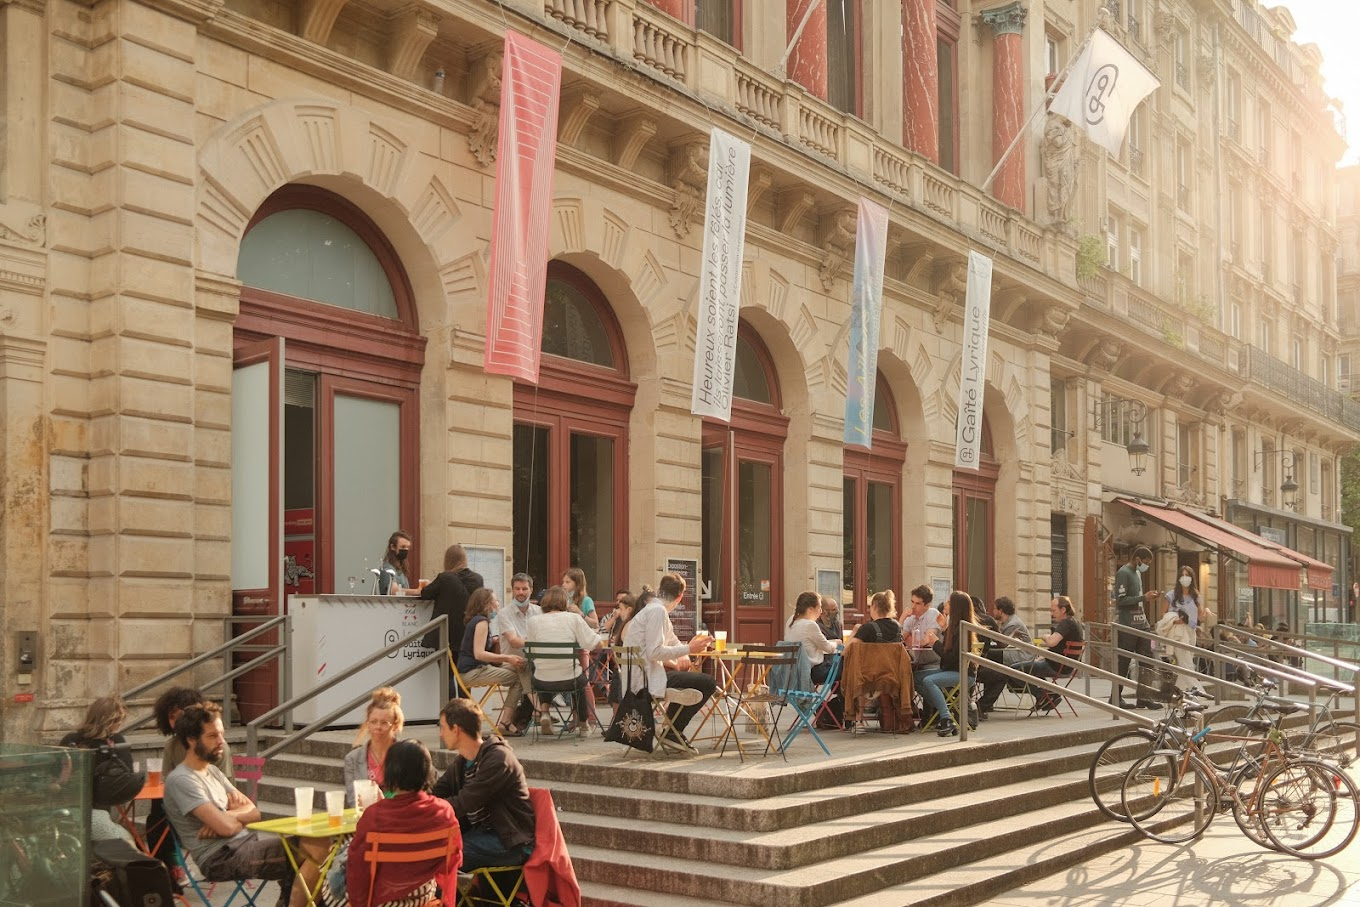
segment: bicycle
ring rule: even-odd
[[[1342,768],[1321,760],[1291,754],[1284,734],[1267,719],[1240,718],[1236,721],[1246,728],[1266,733],[1264,760],[1247,759],[1235,772],[1222,770],[1206,758],[1200,744],[1212,735],[1208,727],[1186,739],[1178,749],[1153,751],[1133,763],[1121,787],[1121,803],[1130,823],[1146,837],[1165,843],[1185,843],[1201,837],[1216,814],[1230,807],[1238,827],[1255,843],[1309,860],[1333,855],[1348,845],[1360,829],[1360,793]],[[1246,745],[1259,743],[1258,737],[1244,735],[1213,735]]]
[[[1343,768],[1350,768],[1357,760],[1357,734],[1360,730],[1360,724],[1353,720],[1338,720],[1332,711],[1341,695],[1351,692],[1350,688],[1321,679],[1318,684],[1327,694],[1326,698],[1313,709],[1307,727],[1286,733],[1291,750],[1313,752],[1326,759],[1333,759]],[[1220,725],[1240,717],[1259,719],[1271,711],[1283,714],[1290,714],[1304,710],[1307,706],[1283,700],[1272,699],[1271,695],[1278,685],[1272,679],[1262,679],[1257,685],[1257,698],[1250,706],[1239,704],[1228,705],[1215,712],[1210,720]]]

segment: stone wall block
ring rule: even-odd
[[[155,257],[188,265],[192,263],[194,248],[194,231],[191,224],[171,221],[126,209],[121,212],[121,229],[119,238],[124,249],[150,257]]]
[[[189,144],[193,143],[193,116],[195,105],[184,99],[173,97],[140,85],[124,82],[118,86],[118,109],[121,122],[126,126],[136,127],[152,133]]]
[[[65,166],[80,172],[91,173],[113,166],[117,153],[117,130],[110,126],[96,129],[92,131],[54,121],[48,125],[49,140],[51,144],[52,162],[57,167]],[[49,214],[49,232],[52,226]],[[54,203],[62,200],[54,198]]]
[[[87,88],[81,87],[59,79],[52,79],[47,82],[52,110],[55,112],[53,119],[58,122],[79,127],[86,130],[91,130],[109,125],[113,122],[104,104],[96,104],[94,96]],[[61,53],[54,48],[54,55]]]
[[[231,589],[230,580],[226,572],[216,577],[210,576],[204,571],[200,571],[193,584],[191,592],[194,615],[201,620],[195,622],[210,629],[210,632],[215,630],[216,635],[209,637],[216,640],[215,645],[222,641],[222,624],[217,618],[229,615],[231,607]],[[204,650],[201,646],[198,651]]]
[[[196,444],[196,432],[189,424],[133,417],[120,419],[121,452],[132,455],[173,460],[191,461]]]
[[[51,326],[54,332],[84,333],[88,303],[82,296],[89,291],[90,259],[86,256],[60,251],[49,250],[47,257]]]
[[[196,77],[194,63],[126,39],[118,43],[122,79],[126,82],[175,99],[192,102]],[[187,117],[183,127],[187,129],[189,125]],[[192,41],[185,45],[192,49]]]
[[[119,504],[119,518],[123,529],[134,528],[143,533],[176,537],[190,537],[192,533],[192,502],[184,500],[171,500],[122,495]]]
[[[53,534],[49,536],[47,550],[47,563],[49,576],[84,576],[89,568],[91,539],[81,535]]]
[[[193,361],[193,377],[198,388],[219,389],[225,392],[230,390],[233,370],[232,360],[228,356],[210,355],[196,351]]]
[[[187,538],[172,538],[135,534],[125,532],[119,535],[119,575],[123,577],[168,577],[187,578],[193,575],[193,542]]]
[[[116,399],[122,415],[141,415],[168,420],[191,422],[193,418],[193,389],[187,385],[169,384],[161,381],[135,377],[124,377],[117,382]]]
[[[196,502],[193,509],[193,534],[199,538],[230,541],[232,516],[230,507],[221,505]]]
[[[49,608],[49,615],[54,619],[66,616],[84,616],[88,609],[92,584],[89,580],[84,578],[51,577],[46,581],[46,586]]]
[[[103,493],[88,499],[86,508],[86,525],[82,528],[90,534],[95,535],[108,535],[116,532],[118,528],[119,499],[115,494]]]
[[[194,321],[192,334],[183,336],[192,336],[197,354],[196,367],[207,367],[211,361],[225,357],[230,362],[232,347],[232,327],[231,323],[211,318],[196,317]],[[227,383],[213,386],[224,388],[229,387],[229,377]],[[203,298],[201,293],[198,298]]]
[[[123,336],[118,339],[118,354],[123,376],[173,382],[179,384],[187,381],[194,357],[192,351],[183,346],[169,345],[163,342]]]
[[[89,376],[89,365],[90,343],[82,337],[72,337],[52,334],[49,344],[51,368],[55,372],[84,379]]]
[[[118,130],[115,150],[122,163],[181,182],[193,180],[197,166],[194,146],[187,142],[172,140],[133,126],[124,126]]]
[[[194,141],[201,146],[210,133],[216,131],[217,125],[230,120],[243,110],[248,110],[266,103],[269,98],[249,90],[239,84],[213,77],[200,71],[198,76],[194,110],[198,114],[211,118],[213,125],[204,132],[204,123],[196,119],[188,120],[194,127]]]
[[[134,42],[161,53],[192,62],[197,46],[197,26],[185,20],[165,14],[153,7],[130,2],[119,7],[119,32],[127,42]]]
[[[229,505],[231,498],[231,474],[228,468],[215,469],[208,467],[198,467],[193,470],[195,501],[200,503]]]
[[[82,497],[71,497],[54,495],[50,499],[49,515],[51,531],[73,533],[84,532],[87,525],[87,501]]]
[[[191,637],[188,622],[180,618],[174,620],[123,617],[119,622],[118,643],[117,650],[119,658],[141,660],[159,658],[168,659],[168,663],[155,670],[149,670],[149,665],[135,663],[122,666],[122,678],[128,686],[150,679],[159,671],[167,670],[186,658],[191,650]]]
[[[58,415],[49,420],[49,451],[62,456],[75,452],[82,452],[88,449],[89,427],[88,422],[81,418],[66,418]]]
[[[193,339],[192,308],[194,296],[192,271],[177,263],[128,253],[124,258],[127,277],[118,289],[123,293],[124,330],[127,334],[176,344],[189,345]],[[156,314],[152,319],[133,318],[133,306],[146,306],[141,314]]]
[[[78,254],[92,255],[103,254],[112,248],[113,234],[107,217],[94,218],[52,207],[47,216],[48,241],[54,249]]]
[[[96,452],[89,457],[87,469],[89,493],[91,497],[116,494],[118,490],[116,483],[117,473],[116,457],[103,450],[96,448]],[[108,415],[92,420],[91,430],[94,435],[105,430],[103,426],[112,423],[116,423],[116,418]]]
[[[88,492],[88,460],[82,457],[56,455],[49,457],[49,485],[52,495],[69,495],[83,498]]]
[[[231,421],[231,403],[229,394],[224,392],[210,391],[199,388],[194,391],[194,424],[199,427],[214,427],[229,428]]]
[[[212,466],[229,467],[231,450],[231,437],[227,430],[202,427],[196,427],[193,433],[193,461],[200,466]]]
[[[211,539],[197,538],[193,541],[191,566],[194,571],[201,570],[210,574],[229,574],[231,567],[231,544],[229,539]]]
[[[198,71],[223,81],[243,87],[247,84],[249,54],[245,51],[199,33],[196,37],[195,51],[194,55]]]
[[[127,209],[161,216],[170,221],[192,223],[196,205],[196,193],[193,187],[180,181],[168,179],[162,175],[149,173],[130,167],[118,168],[115,190]]]
[[[140,494],[154,497],[187,499],[192,497],[195,483],[194,471],[191,463],[163,460],[127,455],[119,458],[119,474],[121,481],[121,493],[125,495]]]

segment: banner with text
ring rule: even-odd
[[[484,368],[486,373],[507,375],[537,384],[539,369],[550,216],[561,77],[561,56],[556,52],[512,31],[505,37],[498,143],[496,197],[492,228],[487,329]]]
[[[860,197],[858,205],[855,260],[852,288],[852,308],[849,338],[848,381],[845,415],[844,443],[871,447],[872,434],[888,222],[888,210],[873,202]]]
[[[970,252],[968,261],[963,346],[956,427],[956,454],[955,467],[975,470],[979,468],[980,443],[983,424],[983,406],[991,296],[992,260],[976,252]]]
[[[750,157],[750,144],[714,128],[710,140],[708,181],[705,211],[703,252],[699,289],[698,324],[691,409],[693,414],[728,421],[730,417],[739,311]]]

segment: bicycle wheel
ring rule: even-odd
[[[1252,708],[1242,704],[1230,704],[1205,715],[1204,726],[1211,730],[1211,734],[1201,745],[1202,754],[1214,765],[1220,767],[1233,774],[1246,760],[1258,758],[1264,749],[1264,734],[1249,730],[1236,723],[1236,719],[1251,717]],[[1239,740],[1216,740],[1213,735],[1224,734],[1236,736],[1260,736],[1260,743]]]
[[[1283,851],[1305,859],[1320,859],[1334,855],[1350,844],[1360,829],[1360,795],[1345,771],[1325,762],[1299,761],[1281,767],[1264,778],[1258,807],[1260,822],[1267,836]]]
[[[1230,783],[1235,787],[1235,793],[1232,798],[1232,812],[1234,820],[1240,829],[1249,840],[1261,847],[1279,852],[1281,850],[1266,834],[1260,822],[1260,813],[1255,804],[1261,767],[1252,760],[1237,767],[1235,775],[1231,776]]]
[[[1357,755],[1357,731],[1360,731],[1360,724],[1350,721],[1328,721],[1297,745],[1303,750],[1314,753],[1324,759],[1335,762],[1343,768],[1348,768],[1355,764]]]
[[[1121,785],[1124,777],[1134,761],[1151,752],[1156,735],[1142,728],[1119,733],[1103,743],[1096,752],[1088,773],[1088,788],[1094,803],[1106,817],[1119,821],[1127,821],[1127,817],[1123,810]]]
[[[1209,825],[1218,809],[1217,789],[1212,774],[1213,769],[1192,756],[1185,762],[1183,770],[1175,755],[1153,753],[1138,760],[1127,773],[1122,788],[1124,810],[1132,825],[1148,838],[1165,843],[1183,843],[1197,839]]]

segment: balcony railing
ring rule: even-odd
[[[1292,402],[1330,419],[1353,431],[1360,431],[1360,405],[1322,383],[1255,347],[1249,347],[1246,352],[1243,377],[1258,385],[1279,394]]]
[[[1034,223],[1027,215],[1001,205],[992,197],[892,140],[875,134],[864,121],[840,111],[797,84],[758,67],[729,46],[659,11],[645,0],[542,0],[544,15],[592,40],[608,43],[617,54],[659,77],[685,86],[717,111],[722,110],[756,128],[826,159],[901,199],[905,208],[921,211],[996,246],[998,250],[1050,274],[1061,271],[1060,245],[1071,241]]]

